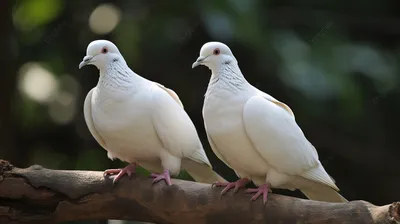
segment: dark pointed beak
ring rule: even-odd
[[[203,61],[208,57],[201,56],[197,58],[196,63],[195,61],[192,65],[192,69],[200,65],[202,65]]]
[[[89,56],[85,56],[82,61],[79,65],[79,69],[80,69],[85,66],[91,63],[93,58],[93,56],[87,55]]]

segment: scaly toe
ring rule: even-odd
[[[221,192],[221,195],[223,195],[227,192],[232,188],[233,188],[234,184],[230,183],[227,185],[226,186]]]
[[[123,170],[121,169],[108,169],[103,172],[103,176],[112,175],[117,174]]]
[[[255,193],[259,191],[258,189],[247,189],[246,188],[245,193]]]
[[[225,187],[229,185],[229,182],[215,182],[214,181],[213,186],[220,187]]]

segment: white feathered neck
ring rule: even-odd
[[[218,69],[213,69],[211,77],[208,86],[206,96],[212,92],[216,90],[228,90],[234,92],[245,90],[248,85],[250,85],[245,78],[242,73],[240,69],[236,60],[224,62]]]
[[[111,62],[107,64],[104,68],[100,69],[100,75],[97,87],[102,91],[113,93],[114,92],[131,92],[138,91],[139,87],[145,83],[145,79],[134,72],[130,69],[124,59],[122,57],[118,59],[115,59]]]

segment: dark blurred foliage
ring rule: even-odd
[[[107,168],[125,166],[122,162],[109,160],[104,149],[99,146],[89,132],[83,118],[83,100],[89,90],[97,84],[98,72],[93,66],[78,70],[78,65],[84,56],[88,43],[96,39],[109,39],[117,45],[131,68],[139,74],[173,89],[180,97],[197,128],[207,153],[215,169],[229,180],[238,178],[212,152],[206,139],[201,114],[203,99],[210,73],[205,67],[192,70],[191,65],[197,57],[201,46],[206,42],[214,40],[224,42],[232,49],[246,78],[257,87],[289,105],[296,114],[296,120],[310,141],[316,146],[322,163],[341,189],[341,193],[350,200],[361,199],[377,204],[389,203],[400,198],[400,172],[398,168],[400,153],[398,139],[400,128],[400,93],[398,88],[400,49],[400,19],[398,13],[400,2],[395,0],[365,2],[360,0],[350,1],[240,0],[162,1],[128,0],[112,1],[84,0],[23,0],[17,1],[4,1],[1,8],[1,40],[5,49],[2,58],[0,124],[1,147],[0,158],[9,159],[15,166],[26,167],[33,164],[40,164],[47,168],[103,170]],[[284,191],[276,192],[303,197],[300,193]]]

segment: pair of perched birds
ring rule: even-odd
[[[116,174],[115,183],[124,175],[131,176],[138,164],[152,172],[153,183],[162,180],[171,185],[170,175],[176,175],[184,168],[197,182],[214,183],[218,186],[223,186],[222,194],[233,188],[235,192],[252,180],[258,188],[245,190],[254,194],[251,200],[255,200],[262,194],[264,204],[271,188],[278,188],[302,191],[309,199],[332,202],[343,202],[348,201],[338,193],[339,189],[320,163],[316,149],[306,138],[295,120],[294,114],[288,106],[254,87],[244,77],[232,52],[227,45],[219,42],[209,42],[203,45],[200,51],[200,55],[191,67],[202,65],[207,66],[211,71],[211,76],[205,96],[203,111],[204,123],[208,139],[214,153],[227,165],[232,168],[240,179],[235,182],[230,183],[214,172],[201,143],[194,125],[185,111],[182,103],[174,91],[160,84],[141,77],[130,69],[116,45],[106,40],[95,40],[88,45],[86,55],[78,66],[93,65],[99,69],[100,75],[97,86],[90,90],[84,102],[84,114],[87,125],[92,135],[103,148],[107,150],[109,159],[117,158],[130,164],[124,168],[105,170],[105,174]]]

